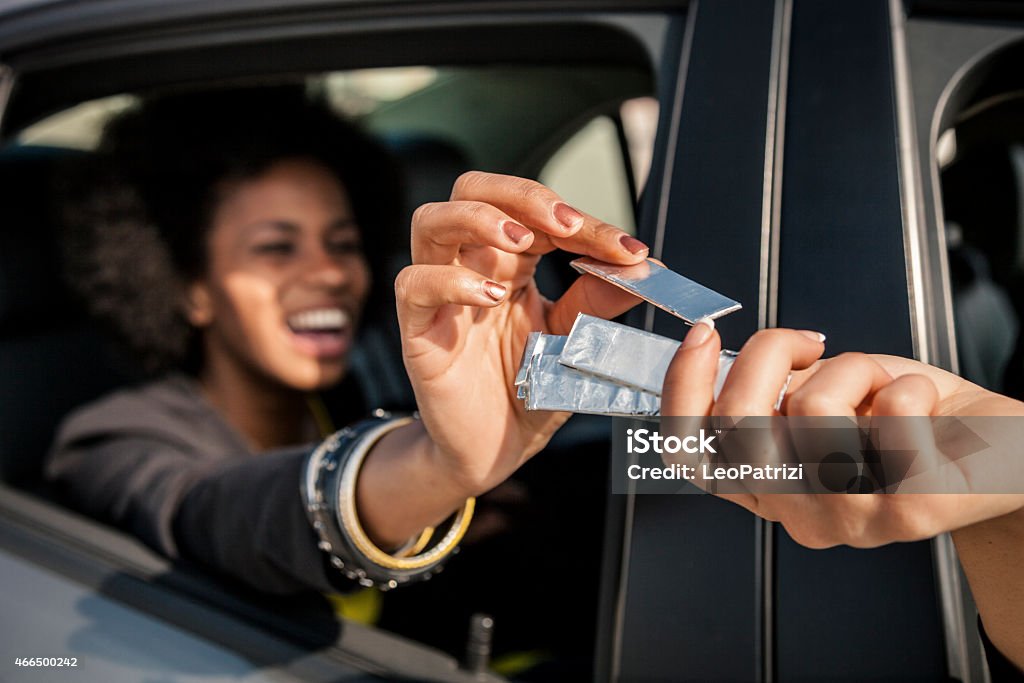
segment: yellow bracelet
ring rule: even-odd
[[[359,472],[366,457],[375,445],[384,435],[413,421],[412,416],[388,421],[366,432],[348,454],[341,475],[338,492],[338,518],[343,530],[358,551],[373,563],[386,569],[399,570],[411,570],[420,569],[436,564],[452,552],[464,535],[470,523],[475,505],[475,498],[468,498],[462,509],[456,515],[447,531],[438,542],[428,549],[411,556],[396,556],[379,549],[368,537],[358,520],[355,491]]]

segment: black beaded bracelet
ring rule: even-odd
[[[346,576],[365,586],[376,586],[386,590],[411,581],[424,580],[440,571],[445,559],[457,551],[457,545],[467,529],[474,509],[475,499],[469,498],[461,510],[454,515],[444,534],[432,543],[437,534],[431,528],[394,553],[382,551],[370,540],[357,519],[355,492],[359,471],[365,458],[376,442],[389,432],[413,421],[413,417],[393,417],[379,410],[374,417],[345,428],[325,439],[308,457],[301,482],[302,495],[310,522],[319,539],[318,547],[330,555],[330,563]]]

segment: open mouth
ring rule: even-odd
[[[291,315],[286,320],[296,345],[304,352],[319,358],[339,357],[347,351],[350,338],[350,316],[345,310],[336,307],[305,310]]]

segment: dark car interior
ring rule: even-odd
[[[57,528],[79,529],[78,543],[127,575],[123,581],[104,582],[96,588],[141,607],[162,590],[190,595],[311,649],[333,644],[385,671],[449,677],[464,649],[470,616],[480,612],[495,616],[495,668],[530,679],[565,680],[591,676],[602,535],[606,462],[592,455],[608,450],[608,422],[580,417],[565,428],[547,456],[517,474],[514,493],[490,503],[494,515],[517,522],[464,552],[436,580],[387,595],[377,627],[403,635],[407,656],[395,664],[395,642],[357,625],[341,628],[318,596],[288,606],[230,585],[230,581],[187,566],[169,566],[112,530],[94,531],[95,523],[27,499],[19,503]],[[247,43],[209,48],[202,58],[177,60],[174,52],[137,56],[66,62],[26,74],[19,82],[4,119],[4,146],[0,151],[0,185],[4,194],[4,217],[0,234],[0,435],[0,479],[44,502],[50,495],[41,477],[41,464],[57,424],[70,410],[114,388],[141,380],[145,375],[84,312],[61,273],[60,258],[63,225],[60,198],[69,173],[88,160],[89,151],[44,144],[20,144],[16,134],[25,127],[87,99],[127,92],[144,95],[152,87],[198,87],[237,82],[239,64],[245,64],[243,82],[250,85],[264,78],[276,85],[315,65],[356,66],[387,64],[380,41],[357,35],[340,50],[326,39],[277,44],[274,65]],[[394,130],[380,136],[404,170],[407,213],[423,202],[445,200],[457,175],[485,163],[490,170],[536,176],[545,159],[597,114],[615,114],[624,100],[651,93],[653,87],[646,57],[627,36],[594,24],[589,38],[575,26],[570,43],[554,42],[553,54],[533,53],[527,70],[536,73],[538,101],[561,101],[522,130],[520,144],[495,146],[505,155],[481,160],[478,150],[434,132]],[[398,352],[396,325],[384,325],[365,331],[354,365],[371,405],[407,409],[413,402]],[[487,38],[475,34],[463,56],[467,81],[476,69],[485,79],[501,78],[502,68],[509,69],[510,98],[528,79],[519,65],[472,66],[487,54]],[[572,279],[565,259],[548,262],[538,278],[546,294],[557,295]],[[395,273],[408,261],[406,241],[397,239],[387,259]],[[562,490],[568,472],[575,469],[573,506],[565,505]],[[456,35],[437,36],[444,39],[420,50],[429,58]],[[588,66],[575,72],[557,64],[573,49],[571,60]],[[571,545],[563,543],[564,528],[581,529]],[[558,86],[576,90],[566,98],[543,89]],[[604,45],[595,65],[593,38]],[[580,464],[586,464],[586,487],[578,476]],[[503,43],[517,34],[514,29],[500,33]],[[552,576],[573,577],[568,581],[551,581]],[[552,36],[565,31],[553,24]]]
[[[0,456],[3,480],[30,488],[40,484],[41,464],[38,454],[45,452],[58,419],[72,408],[125,381],[128,368],[116,369],[114,359],[107,353],[101,334],[72,299],[58,265],[59,221],[53,200],[60,166],[76,153],[52,148],[30,148],[5,151],[0,157],[0,181],[5,189],[5,228],[0,234],[0,279],[0,324],[3,352],[0,357],[4,411],[0,412],[0,430],[5,435]]]
[[[1024,262],[1020,256],[1024,243],[1024,85],[1019,67],[1024,56],[1024,45],[1019,43],[1006,47],[972,70],[962,87],[969,92],[960,103],[944,136],[952,149],[941,172],[959,355],[964,376],[989,388],[1019,398],[1024,398],[1024,337],[1021,333],[1021,322],[1024,318]]]

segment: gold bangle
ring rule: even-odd
[[[406,550],[411,556],[390,554],[377,547],[371,540],[358,520],[355,491],[359,473],[363,463],[374,445],[387,433],[412,422],[413,417],[391,419],[365,432],[348,454],[338,484],[337,517],[342,530],[357,551],[374,564],[385,569],[404,571],[424,569],[436,565],[453,552],[467,530],[475,507],[475,499],[470,496],[456,515],[444,535],[428,550],[422,551],[434,534],[427,535],[427,529],[422,533],[412,549]]]

